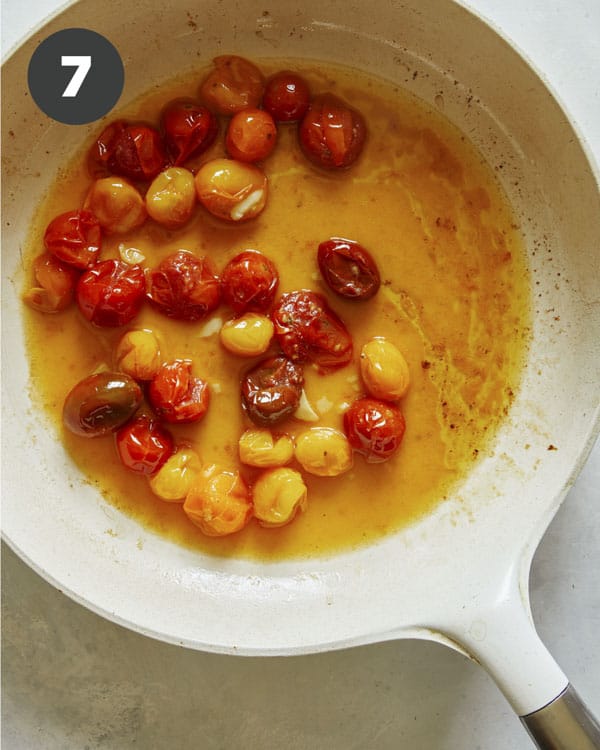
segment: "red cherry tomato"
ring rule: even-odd
[[[46,228],[44,236],[44,246],[59,260],[81,270],[85,270],[91,267],[96,261],[100,251],[102,235],[102,230],[98,220],[94,214],[87,210],[75,210],[60,214],[53,219]]]
[[[164,139],[168,154],[174,166],[180,166],[192,157],[200,154],[207,150],[213,143],[218,133],[218,122],[215,116],[205,107],[191,99],[179,99],[168,104],[162,112],[161,123]]]
[[[181,250],[164,259],[149,275],[148,298],[160,312],[172,318],[191,321],[201,320],[218,307],[221,299],[221,285],[218,277],[214,272],[208,259],[202,256],[198,257],[187,251]]]
[[[399,408],[388,403],[370,398],[363,398],[355,401],[344,414],[344,428],[351,446],[358,452],[364,455],[368,463],[377,463],[389,459],[401,444],[405,431],[405,419]]]
[[[360,300],[367,300],[376,294],[380,285],[380,275],[374,260],[367,250],[358,243],[353,241],[340,238],[332,238],[318,245],[318,264],[322,275],[330,289],[339,295],[347,299]]]
[[[242,405],[251,420],[256,424],[264,427],[273,425],[292,415],[298,407],[304,382],[302,368],[285,357],[280,356],[266,359],[259,363],[243,377],[241,384]]]
[[[277,131],[275,123],[271,115],[263,110],[252,108],[237,113],[232,117],[227,130],[225,143],[229,154],[232,158],[245,162],[254,162],[267,158],[275,147],[277,138]]]
[[[80,274],[76,269],[61,262],[53,255],[47,252],[36,257],[33,263],[33,271],[38,286],[33,287],[25,293],[24,300],[30,307],[44,313],[56,313],[68,307],[73,300],[75,287]]]
[[[336,368],[346,365],[352,358],[352,339],[344,324],[330,307],[323,296],[308,290],[302,290],[284,294],[272,314],[275,330],[275,336],[286,356],[295,361],[310,360],[323,370]]]
[[[174,452],[174,440],[170,433],[166,430],[155,420],[147,416],[141,416],[127,423],[116,432],[116,443],[118,454],[124,466],[134,472],[145,475],[151,475],[157,471]]]
[[[123,120],[117,120],[107,126],[98,138],[91,150],[89,157],[90,169],[94,177],[116,174],[133,180],[150,181],[166,166],[167,160],[163,143],[160,135],[156,129],[143,123],[130,124]]]
[[[284,70],[277,73],[269,78],[266,84],[262,103],[265,110],[278,122],[291,122],[301,120],[307,112],[310,101],[310,91],[307,83],[301,76],[291,71]]]
[[[145,277],[143,269],[138,265],[129,265],[120,260],[109,259],[96,264],[80,277],[76,290],[77,303],[84,317],[95,325],[103,327],[116,327],[128,324],[139,312],[145,297]]]
[[[301,147],[308,159],[318,166],[333,169],[347,168],[359,157],[366,139],[367,128],[363,117],[359,112],[331,94],[323,94],[315,97],[312,101],[307,112],[300,125],[298,133]]]
[[[192,376],[192,363],[188,360],[177,360],[162,366],[149,385],[148,394],[151,404],[160,418],[170,423],[186,423],[199,421],[206,414],[209,403],[209,393],[208,384],[201,379]]]
[[[223,301],[231,307],[238,316],[246,312],[266,312],[272,305],[279,281],[279,276],[275,265],[263,254],[254,250],[246,250],[233,258],[226,266],[221,276],[223,295]]]

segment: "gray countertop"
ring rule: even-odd
[[[271,749],[286,747],[290,750],[351,749],[529,750],[532,745],[514,714],[488,675],[469,660],[437,644],[414,641],[391,642],[320,655],[268,659],[223,656],[190,651],[149,639],[103,619],[67,598],[35,574],[4,545],[2,553],[2,748],[58,750],[197,748],[204,750]],[[598,443],[580,476],[551,525],[536,554],[532,570],[531,593],[534,618],[542,639],[589,706],[600,715],[600,447]],[[600,0],[479,0],[470,3],[504,30],[546,76],[579,127],[599,163],[600,154]],[[55,0],[2,0],[2,54],[60,4]]]

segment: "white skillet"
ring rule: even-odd
[[[542,747],[599,747],[598,729],[568,684],[568,680],[535,634],[528,605],[528,572],[535,548],[586,457],[598,430],[600,198],[597,175],[566,116],[538,77],[504,40],[460,5],[440,0],[399,4],[346,2],[279,3],[269,7],[254,1],[199,4],[192,25],[184,1],[162,6],[148,0],[132,3],[81,0],[34,35],[3,65],[3,361],[4,459],[3,537],[30,565],[72,597],[101,614],[145,634],[196,649],[257,655],[306,653],[402,637],[419,637],[447,644],[479,661],[490,673]],[[468,134],[499,172],[526,234],[533,274],[534,331],[524,384],[495,444],[452,499],[422,522],[363,550],[326,559],[265,565],[239,560],[212,559],[177,547],[146,532],[104,502],[78,474],[40,414],[31,408],[25,387],[28,375],[19,311],[22,271],[18,249],[35,207],[62,162],[90,131],[49,122],[25,94],[27,65],[36,44],[55,30],[71,26],[91,27],[108,37],[120,50],[126,66],[125,101],[189,65],[198,50],[202,61],[230,50],[250,57],[295,56],[344,62],[396,81],[429,102],[443,103],[444,113]],[[164,50],[163,39],[180,40]]]

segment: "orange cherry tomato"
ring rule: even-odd
[[[249,490],[238,471],[229,471],[213,466],[192,486],[185,499],[183,509],[190,520],[207,536],[216,537],[228,535],[240,531],[252,518],[252,503]]]
[[[214,68],[203,81],[200,87],[200,98],[209,108],[222,115],[231,115],[239,111],[252,107],[257,107],[261,100],[264,87],[264,77],[258,68],[252,63],[244,58],[233,55],[215,57],[214,62]]]
[[[364,456],[369,463],[377,463],[389,459],[398,449],[403,439],[406,427],[404,416],[398,407],[386,402],[371,398],[362,398],[355,401],[344,414],[344,428],[348,439],[352,447]]]
[[[228,153],[235,159],[245,162],[254,162],[267,158],[275,147],[277,139],[277,129],[272,116],[266,111],[254,108],[250,108],[237,113],[232,117],[227,130],[225,143]]]
[[[124,466],[135,473],[151,476],[164,464],[174,451],[174,440],[170,433],[159,424],[156,420],[144,415],[136,418],[119,429],[116,434],[116,443],[118,454]]]
[[[76,269],[61,262],[53,255],[47,252],[36,257],[33,262],[33,271],[38,286],[30,288],[24,295],[24,301],[32,308],[45,313],[57,313],[70,305],[74,297],[74,291],[79,275]]]
[[[268,186],[267,177],[257,166],[233,159],[217,158],[202,164],[195,177],[195,184],[198,200],[212,215],[229,222],[243,222],[254,218],[260,214],[266,205]]]
[[[99,222],[95,215],[90,211],[82,209],[63,213],[55,217],[47,226],[44,236],[44,246],[59,260],[81,270],[85,270],[94,265],[100,252],[102,236],[102,230]]]
[[[198,421],[204,417],[208,409],[209,403],[209,392],[208,385],[203,379],[192,376],[192,364],[190,360],[177,360],[163,365],[150,383],[148,390],[148,395],[152,406],[160,418],[170,423],[188,423]]]

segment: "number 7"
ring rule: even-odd
[[[61,58],[61,67],[68,67],[74,66],[76,69],[61,97],[76,97],[86,76],[91,68],[91,56],[87,55],[81,56],[73,56],[63,55]]]

